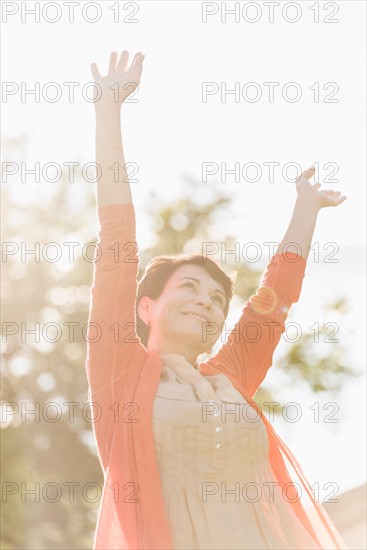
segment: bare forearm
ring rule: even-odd
[[[121,106],[112,104],[113,105],[98,105],[95,110],[96,122],[96,161],[100,176],[99,180],[97,180],[97,208],[112,204],[132,203],[132,198],[130,186],[126,169],[123,149],[121,127]]]
[[[287,249],[287,245],[289,245],[289,251],[298,253],[307,260],[316,224],[319,208],[317,204],[312,202],[307,202],[298,196],[294,208],[291,220],[283,239],[276,250],[275,254],[285,253]],[[291,246],[291,243],[295,243],[299,246]]]

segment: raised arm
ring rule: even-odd
[[[291,305],[299,300],[309,251],[318,213],[322,207],[339,205],[347,198],[332,190],[320,191],[320,183],[311,185],[308,180],[314,174],[312,168],[303,173],[296,183],[297,197],[291,221],[284,237],[266,269],[257,293],[247,301],[238,322],[228,337],[227,341],[216,354],[206,362],[224,373],[229,373],[240,382],[252,398],[272,365],[273,354],[282,334],[285,330],[285,322]],[[289,243],[295,243],[299,246],[297,254]]]
[[[302,173],[296,182],[297,197],[292,217],[289,226],[283,239],[276,250],[275,254],[286,253],[287,248],[292,251],[302,256],[307,260],[317,219],[317,216],[321,208],[329,206],[337,206],[347,199],[339,192],[335,192],[331,190],[320,190],[321,183],[310,184],[309,179],[314,175],[315,167],[311,167]],[[290,246],[292,242],[296,245],[294,247]]]
[[[111,53],[108,72],[106,76],[102,77],[95,62],[91,64],[91,70],[96,83],[98,93],[95,98],[96,134],[96,163],[101,176],[97,182],[97,206],[101,207],[112,204],[132,204],[131,190],[125,165],[121,131],[121,107],[126,98],[139,86],[142,70],[143,54],[137,53],[129,67],[129,55],[127,51],[123,51],[118,62],[116,52]]]
[[[125,166],[120,127],[120,112],[122,103],[135,87],[128,84],[134,82],[136,87],[140,79],[143,55],[137,53],[129,69],[127,52],[123,52],[117,65],[117,53],[111,53],[108,75],[102,78],[96,65],[92,64],[92,73],[100,88],[101,98],[95,102],[96,123],[96,160],[102,173],[97,185],[98,216],[100,227],[94,259],[93,281],[90,301],[86,366],[91,397],[98,393],[98,402],[107,406],[115,401],[118,385],[136,352],[145,350],[136,335],[135,324],[135,308],[138,268],[138,247],[136,241],[135,213]],[[110,167],[118,163],[120,176],[117,182]],[[110,87],[119,88],[119,95],[115,97]]]

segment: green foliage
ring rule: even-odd
[[[285,372],[291,374],[295,380],[302,379],[307,382],[311,389],[316,393],[327,391],[335,394],[340,391],[348,378],[357,375],[349,366],[345,365],[343,350],[341,346],[330,346],[331,343],[327,344],[331,332],[324,329],[320,329],[320,338],[319,342],[315,342],[315,336],[314,332],[308,332],[302,335],[299,341],[289,347],[281,367]],[[318,344],[326,343],[323,347],[324,355],[320,355],[320,347]]]

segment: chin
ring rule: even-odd
[[[203,346],[203,337],[201,328],[197,329],[193,327],[194,328],[186,328],[178,332],[171,333],[170,337],[169,335],[170,340],[176,343],[181,344],[185,341],[187,341],[190,347],[195,347],[196,349]],[[208,344],[205,344],[205,349],[212,347],[208,341]],[[205,353],[201,351],[197,353]]]

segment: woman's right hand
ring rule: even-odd
[[[102,77],[95,62],[91,64],[91,71],[94,79],[99,88],[95,102],[95,107],[102,106],[121,106],[125,99],[139,86],[142,69],[142,63],[145,56],[140,52],[136,53],[130,66],[128,68],[129,52],[123,51],[117,64],[118,52],[111,52],[108,73],[106,76]]]

